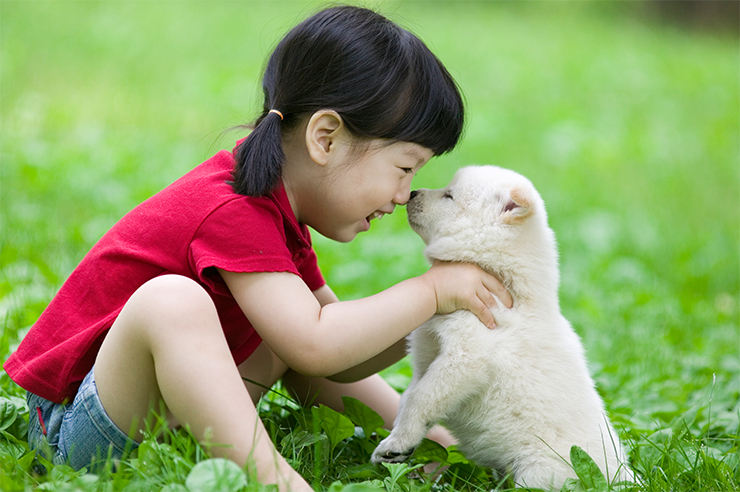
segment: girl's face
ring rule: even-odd
[[[314,196],[313,205],[310,209],[302,211],[303,222],[309,225],[325,236],[341,242],[349,242],[359,233],[370,229],[372,220],[393,212],[396,205],[403,205],[408,203],[412,179],[418,171],[434,154],[431,150],[414,143],[400,142],[389,144],[384,140],[377,139],[371,141],[366,151],[356,155],[349,143],[341,143],[342,147],[328,165],[325,181]]]

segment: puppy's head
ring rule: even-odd
[[[509,170],[493,166],[471,166],[459,170],[447,187],[435,190],[421,189],[414,192],[407,206],[408,219],[411,226],[422,238],[427,245],[427,256],[433,259],[471,261],[479,262],[481,255],[500,252],[520,247],[523,241],[519,239],[531,227],[529,222],[547,223],[543,202],[531,182],[522,175]]]

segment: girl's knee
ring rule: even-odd
[[[204,295],[208,295],[205,289],[193,279],[177,274],[166,274],[154,278],[143,284],[138,290],[144,290],[150,293],[163,293],[167,294],[174,293],[182,295],[190,295],[195,296]]]
[[[192,279],[179,275],[169,274],[156,277],[143,284],[130,298],[121,314],[123,316],[131,316],[135,320],[146,325],[150,323],[170,325],[179,321],[187,320],[188,324],[202,322],[212,322],[218,320],[218,315],[213,301],[205,289]]]
[[[168,274],[153,278],[144,284],[136,291],[135,295],[142,295],[154,302],[167,305],[171,304],[180,308],[190,306],[196,308],[205,306],[211,306],[213,303],[207,291],[199,284],[195,281],[185,276],[173,274]]]

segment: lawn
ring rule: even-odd
[[[561,307],[583,340],[598,388],[628,449],[640,482],[624,490],[740,491],[740,52],[737,33],[665,22],[635,2],[561,2],[368,2],[422,37],[450,70],[467,96],[468,121],[465,139],[453,153],[435,159],[417,176],[414,187],[442,187],[461,165],[497,164],[526,174],[541,191],[561,249]],[[0,1],[0,309],[3,325],[0,360],[7,357],[87,250],[123,214],[223,147],[230,148],[245,132],[233,128],[252,119],[260,104],[259,82],[264,59],[281,34],[320,5],[314,2],[244,2],[214,0],[157,2],[89,1]],[[410,466],[376,467],[366,464],[380,432],[371,412],[359,405],[341,415],[324,408],[302,409],[276,395],[260,404],[266,422],[280,450],[319,489],[386,487],[387,491],[511,489],[511,481],[475,467],[454,451],[427,446],[413,457]],[[0,390],[0,490],[232,490],[261,488],[234,469],[221,489],[210,483],[218,466],[188,434],[153,430],[138,456],[103,474],[76,473],[59,465],[42,477],[33,472],[34,456],[23,443],[27,414],[21,391],[2,372]],[[315,234],[314,241],[326,279],[343,300],[366,296],[426,270],[421,240],[408,228],[402,208],[350,244],[336,244]],[[452,464],[442,478],[413,477],[412,466],[435,458]],[[382,374],[401,391],[409,381],[410,368],[406,359]],[[569,490],[604,489],[588,479],[585,466]]]

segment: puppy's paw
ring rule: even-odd
[[[384,462],[389,463],[398,463],[406,461],[413,453],[415,449],[415,446],[407,447],[405,448],[397,445],[396,441],[393,436],[389,436],[380,443],[372,454],[371,461],[376,464]]]

